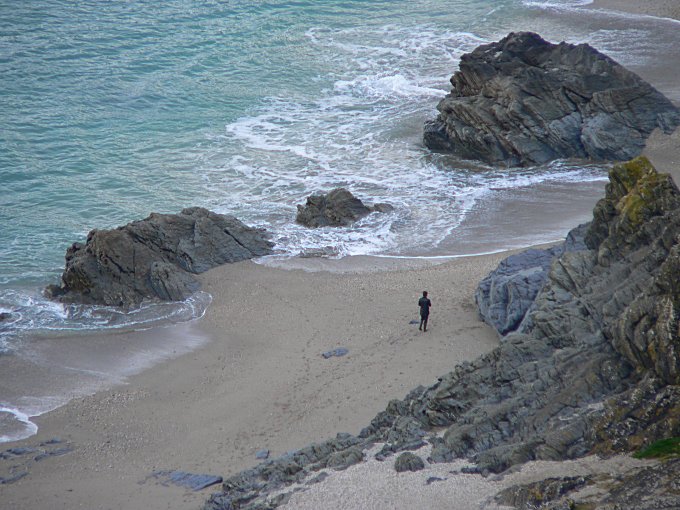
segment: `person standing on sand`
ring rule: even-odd
[[[422,296],[417,303],[420,308],[420,312],[421,320],[420,324],[419,329],[425,332],[427,331],[427,326],[429,315],[429,311],[431,306],[431,302],[428,296],[428,292],[424,290]]]

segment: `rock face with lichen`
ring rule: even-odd
[[[92,230],[88,235],[86,243],[74,243],[66,252],[66,266],[59,286],[51,285],[46,290],[47,295],[61,301],[129,307],[140,304],[143,300],[183,300],[200,287],[194,275],[221,264],[243,260],[271,253],[272,245],[263,229],[250,228],[234,217],[214,213],[200,207],[183,209],[180,214],[160,214],[152,213],[149,217],[112,230]]]
[[[659,439],[680,435],[680,337],[678,329],[680,305],[680,193],[669,176],[658,174],[646,159],[641,158],[613,167],[605,197],[596,206],[592,223],[571,233],[571,249],[558,249],[534,299],[524,301],[515,330],[502,337],[500,347],[473,362],[464,362],[429,388],[417,387],[402,400],[393,400],[357,437],[346,435],[275,459],[227,479],[221,493],[214,495],[205,506],[206,510],[274,508],[286,500],[287,485],[312,483],[337,458],[361,461],[361,454],[377,443],[383,444],[374,458],[384,461],[399,452],[416,450],[428,443],[433,447],[428,463],[444,462],[463,457],[475,462],[477,472],[498,472],[530,460],[563,460],[595,453],[627,452]],[[672,469],[641,473],[608,499],[614,508],[627,494],[643,501],[653,501],[659,490],[675,487],[676,492],[662,495],[665,506],[640,506],[640,508],[680,508],[677,486],[678,462],[668,464]],[[541,508],[572,508],[558,505],[573,491],[592,482],[588,480],[547,480],[536,486],[508,492],[505,501],[533,505],[531,496],[539,490],[555,499],[554,505]],[[520,264],[514,264],[516,271],[524,271]],[[521,277],[513,285],[523,285]]]
[[[535,33],[520,32],[510,34],[500,41],[484,45],[461,57],[459,69],[451,79],[453,90],[438,104],[439,116],[425,125],[424,142],[430,149],[453,153],[463,158],[510,166],[534,165],[561,158],[587,158],[600,161],[623,161],[639,155],[648,137],[656,127],[670,133],[680,122],[680,112],[668,99],[635,74],[586,44],[551,44]]]

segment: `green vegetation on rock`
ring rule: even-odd
[[[640,179],[647,174],[656,173],[655,169],[649,160],[645,156],[640,156],[626,162],[614,166],[610,172],[610,177],[622,183],[628,193]]]
[[[663,439],[655,442],[646,448],[634,454],[634,457],[639,459],[650,458],[663,458],[680,456],[680,437],[673,437],[671,438]]]

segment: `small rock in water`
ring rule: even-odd
[[[340,357],[345,355],[348,354],[349,350],[341,347],[342,348],[337,348],[333,350],[322,353],[322,357],[326,359],[333,357],[333,356]]]
[[[270,454],[270,451],[267,449],[263,449],[258,451],[257,451],[255,455],[257,459],[264,460],[268,458]]]

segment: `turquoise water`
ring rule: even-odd
[[[660,73],[662,57],[676,52],[680,38],[676,23],[584,9],[584,1],[459,0],[359,1],[259,1],[75,2],[6,0],[0,3],[0,272],[0,311],[13,313],[0,327],[0,350],[19,354],[33,335],[53,332],[154,325],[165,319],[184,321],[201,314],[210,298],[200,295],[184,304],[148,307],[129,316],[113,309],[57,305],[42,298],[40,289],[59,280],[66,248],[93,228],[112,228],[155,212],[175,212],[194,204],[237,216],[247,223],[270,229],[281,257],[331,245],[339,256],[357,254],[421,256],[469,254],[559,239],[568,228],[585,219],[603,187],[604,167],[557,162],[547,167],[506,172],[429,154],[421,145],[423,121],[434,116],[436,103],[447,92],[460,55],[515,30],[534,30],[553,41],[589,42],[640,73],[659,77],[658,86],[677,101],[677,75]],[[393,203],[394,213],[371,216],[351,228],[307,230],[294,224],[295,206],[312,193],[344,185],[364,200]],[[0,405],[10,406],[0,394]]]

